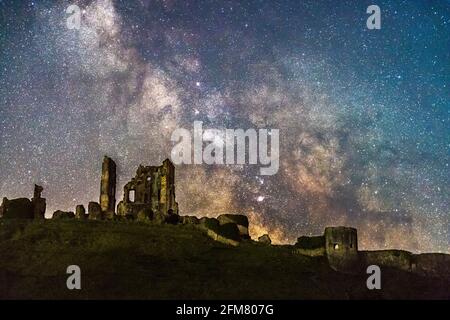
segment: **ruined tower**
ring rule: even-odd
[[[324,232],[325,242],[325,248],[329,263],[332,268],[339,271],[345,271],[353,269],[358,262],[359,257],[358,253],[357,230],[349,227],[327,227]]]
[[[43,187],[35,184],[34,189],[34,194],[32,199],[31,199],[33,210],[34,218],[37,219],[43,219],[45,218],[46,204],[46,199],[41,197],[41,195],[43,191]]]
[[[124,198],[118,205],[117,211],[118,215],[137,217],[139,212],[144,211],[151,215],[165,217],[178,213],[178,206],[175,200],[175,170],[174,166],[170,160],[166,159],[161,166],[139,166],[134,177],[124,186]]]
[[[168,213],[170,209],[172,213],[177,213],[178,209],[175,200],[175,170],[174,166],[170,160],[166,158],[163,162],[160,175],[161,173],[160,191],[161,195],[159,200],[160,206],[160,211],[164,213]]]
[[[109,157],[105,156],[103,161],[102,168],[101,182],[100,195],[100,201],[101,210],[104,212],[114,213],[116,200],[115,196],[116,192],[116,165],[114,161]]]

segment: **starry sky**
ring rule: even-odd
[[[111,156],[118,164],[118,193],[121,198],[123,185],[132,177],[139,164],[158,165],[169,156],[174,143],[169,140],[175,128],[192,129],[194,121],[203,121],[204,128],[268,128],[280,130],[280,170],[273,176],[259,176],[259,166],[181,165],[176,167],[176,191],[181,213],[212,216],[224,213],[242,213],[250,216],[250,233],[255,237],[268,232],[276,243],[292,243],[301,235],[321,234],[325,226],[344,225],[358,227],[361,249],[401,248],[416,252],[433,251],[450,253],[450,0],[369,1],[319,1],[315,0],[219,1],[162,0],[22,1],[0,0],[0,197],[31,197],[34,182],[44,186],[48,215],[58,209],[73,211],[76,205],[98,200],[101,163],[104,154]],[[381,7],[381,30],[368,30],[366,9],[371,3]],[[73,3],[82,9],[81,29],[68,29],[66,8]]]

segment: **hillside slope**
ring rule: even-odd
[[[396,270],[382,270],[382,291],[369,291],[366,287],[367,275],[345,275],[331,270],[323,259],[292,254],[291,246],[266,246],[250,241],[241,243],[240,247],[229,247],[213,241],[193,226],[187,225],[155,225],[133,222],[126,222],[63,220],[41,221],[9,220],[1,219],[0,226],[0,298],[5,299],[373,299],[450,298],[450,283],[439,279],[425,278]],[[74,264],[80,266],[82,273],[82,289],[70,291],[66,287],[66,267]]]

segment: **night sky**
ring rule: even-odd
[[[192,1],[108,0],[86,1],[0,1],[0,197],[31,197],[34,183],[42,184],[47,202],[47,215],[58,209],[74,211],[76,205],[98,200],[101,162],[106,153],[118,164],[118,192],[121,199],[123,185],[132,177],[139,164],[158,165],[169,156],[174,144],[169,139],[175,128],[192,129],[194,120],[203,121],[204,128],[271,128],[280,130],[280,171],[274,176],[259,176],[259,165],[247,166],[189,165],[177,166],[176,189],[181,214],[216,216],[221,213],[241,213],[249,215],[253,237],[268,232],[276,243],[294,242],[299,235],[321,234],[325,226],[344,225],[358,227],[361,249],[401,248],[417,252],[432,251],[450,252],[450,1],[383,1],[379,0],[363,1]],[[81,29],[66,28],[66,8],[75,3],[82,9]],[[366,9],[372,3],[381,7],[381,30],[368,30]]]

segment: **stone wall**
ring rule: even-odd
[[[413,256],[410,252],[406,251],[398,250],[379,250],[377,251],[361,251],[360,253],[361,261],[364,266],[375,265],[399,269],[406,271],[412,271],[412,260]]]
[[[30,199],[24,198],[12,199],[10,200],[5,197],[2,202],[2,218],[9,219],[34,219],[34,212],[33,208],[32,203]]]
[[[32,200],[25,198],[11,199],[3,198],[2,203],[0,207],[0,217],[8,219],[44,219],[45,215],[46,207],[46,199],[41,197],[41,194],[43,190],[42,186],[34,185],[34,192]]]
[[[429,276],[450,279],[450,255],[438,253],[414,254],[410,252],[402,250],[390,250],[358,251],[357,230],[353,228],[345,227],[327,227],[323,236],[308,237],[304,236],[298,238],[297,242],[293,247],[293,253],[310,256],[326,256],[330,266],[333,270],[349,273],[359,273],[366,269],[371,265],[376,265],[380,267],[397,269],[425,276]]]
[[[377,251],[360,251],[361,263],[366,267],[370,265],[377,265],[381,267],[385,267],[398,269],[426,276],[430,276],[450,278],[450,255],[437,253],[413,254],[411,252],[400,250],[379,250]]]
[[[298,238],[296,243],[294,246],[295,248],[293,253],[315,257],[316,256],[326,256],[325,243],[325,236],[312,236],[310,237],[304,236]]]
[[[439,277],[444,277],[450,280],[450,255],[446,254],[436,253],[427,253],[423,254],[413,255],[412,266],[412,272],[422,275],[429,275]]]

